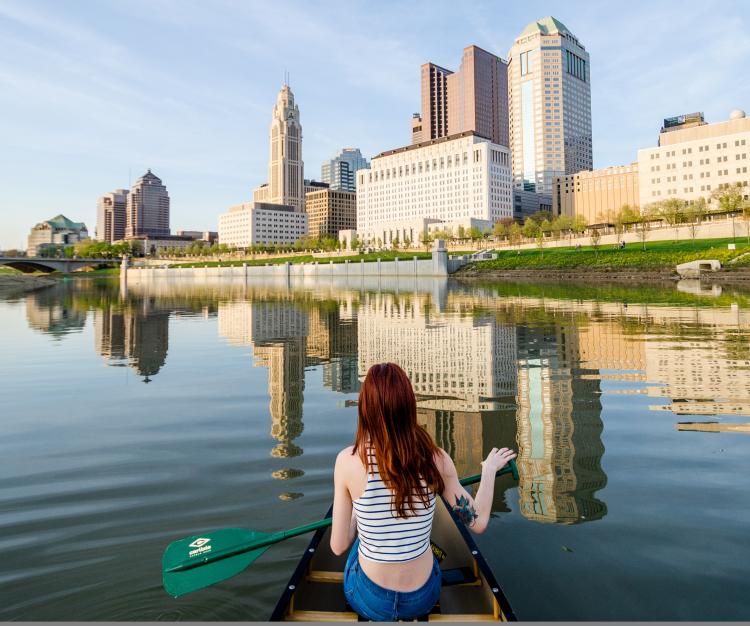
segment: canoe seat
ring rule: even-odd
[[[344,574],[342,571],[332,571],[312,570],[307,575],[307,581],[312,582],[343,584]]]

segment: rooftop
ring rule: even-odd
[[[465,132],[458,133],[405,146],[382,152],[374,157],[372,158],[374,159],[421,148],[446,142],[465,137],[474,136],[483,140],[490,141],[492,140],[473,131],[463,131]]]
[[[572,35],[571,31],[561,22],[552,16],[547,16],[536,21],[529,23],[520,34],[519,38],[539,32],[543,35],[552,35],[565,33]]]
[[[61,214],[43,222],[56,229],[63,230],[81,230],[86,229],[85,223],[74,222],[68,218]]]

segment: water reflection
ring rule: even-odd
[[[305,474],[294,460],[305,453],[301,444],[307,371],[320,368],[323,388],[354,398],[370,365],[393,360],[406,369],[418,398],[418,420],[455,460],[460,475],[474,473],[492,446],[516,446],[521,477],[518,487],[520,511],[528,519],[543,523],[574,524],[599,520],[606,515],[602,409],[603,395],[643,394],[660,401],[649,408],[679,416],[750,416],[750,322],[746,308],[628,304],[624,302],[546,298],[493,289],[469,289],[454,285],[426,292],[372,291],[319,286],[301,291],[282,286],[152,284],[119,292],[112,284],[77,280],[61,289],[35,293],[26,298],[28,325],[58,338],[83,328],[91,312],[96,350],[111,367],[131,367],[148,383],[167,366],[170,320],[183,315],[218,316],[218,334],[230,345],[251,348],[252,366],[266,368],[270,435],[275,441],[269,455],[285,464],[272,470],[272,478],[289,481]],[[507,477],[498,482],[494,505],[496,512],[510,511],[506,492],[517,485]],[[300,490],[283,492],[281,500],[295,500],[304,494]],[[683,426],[681,430],[718,430],[713,426]]]

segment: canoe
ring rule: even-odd
[[[439,498],[436,505],[432,534],[433,551],[442,558],[440,564],[443,575],[443,584],[439,602],[425,618],[429,621],[517,621],[513,611],[491,570],[464,524],[457,520],[448,509],[443,499]],[[335,556],[330,549],[330,526],[316,531],[284,590],[270,618],[271,621],[358,621],[359,617],[347,603],[343,590],[343,572],[347,555]]]

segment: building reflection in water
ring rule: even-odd
[[[519,327],[518,434],[519,498],[522,515],[535,521],[571,524],[600,519],[606,514],[606,504],[594,495],[606,486],[607,478],[601,466],[603,454],[601,408],[599,380],[588,371],[580,369],[580,353],[577,330],[574,326],[556,325],[537,327]]]
[[[109,305],[94,311],[95,344],[98,353],[105,358],[109,365],[118,366],[130,366],[142,377],[144,383],[149,383],[165,364],[168,350],[170,312],[155,308],[153,300],[146,298],[130,307],[122,308]]]
[[[32,328],[58,339],[71,332],[80,332],[85,326],[87,314],[85,307],[80,307],[74,298],[60,296],[59,292],[49,289],[45,289],[28,294],[25,299],[27,324]]]
[[[608,483],[603,467],[601,388],[606,384],[607,394],[646,394],[663,401],[650,409],[680,415],[750,415],[750,314],[736,307],[670,307],[506,295],[500,297],[485,289],[447,291],[437,307],[430,294],[324,290],[294,291],[273,287],[194,287],[165,284],[119,294],[80,283],[62,290],[36,292],[25,297],[28,325],[56,337],[85,328],[87,311],[92,310],[96,348],[109,365],[133,367],[148,383],[166,364],[170,316],[218,313],[219,334],[233,344],[253,347],[254,365],[267,368],[272,455],[279,463],[272,476],[285,481],[304,475],[291,460],[300,456],[306,367],[320,367],[324,386],[337,393],[356,394],[370,365],[390,360],[400,364],[411,378],[418,401],[418,420],[453,457],[460,474],[473,474],[492,446],[517,447],[521,479],[518,485],[506,475],[497,482],[494,510],[507,511],[506,491],[518,487],[521,514],[539,522],[571,524],[600,519],[608,512],[600,493]],[[290,490],[279,496],[289,501],[303,494]]]

